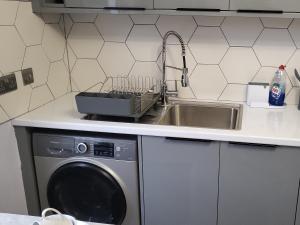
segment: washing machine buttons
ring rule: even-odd
[[[78,153],[83,154],[87,152],[88,148],[87,144],[85,143],[79,143],[78,145],[77,143],[76,149]]]

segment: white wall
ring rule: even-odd
[[[14,213],[21,214],[27,214],[27,210],[24,190],[23,186],[23,182],[21,172],[21,164],[18,152],[17,144],[13,128],[10,121],[0,125],[0,212]]]

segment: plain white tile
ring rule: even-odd
[[[233,83],[246,84],[250,81],[251,81],[254,76],[258,71],[260,69],[260,65],[252,49],[250,48],[235,47],[231,47],[228,51],[220,64],[220,66],[223,72],[229,83]]]
[[[96,58],[98,55],[104,42],[97,29],[95,25],[90,23],[75,23],[73,26],[68,38],[68,42],[75,54],[78,58]]]
[[[98,60],[100,64],[107,76],[127,76],[129,73],[134,63],[134,59],[131,54],[127,47],[124,43],[106,42],[105,43],[98,58]]]
[[[132,29],[126,42],[127,45],[130,50],[134,56],[136,60],[145,61],[156,61],[158,57],[161,50],[162,43],[162,39],[159,33],[154,25],[134,25],[133,29]]]
[[[100,92],[107,93],[111,91],[112,89],[112,79],[108,77],[102,86],[100,90]]]
[[[300,19],[294,19],[294,20],[290,26],[289,29],[290,32],[294,41],[295,41],[297,48],[300,48]]]
[[[0,70],[5,74],[14,71],[20,70],[25,50],[25,47],[18,33],[15,28],[16,27],[10,26],[0,26]]]
[[[50,63],[41,46],[42,45],[37,45],[35,46],[27,47],[26,50],[23,64],[22,69],[31,68],[32,68],[34,77],[34,83],[31,85],[34,87],[39,86],[46,83],[48,75]]]
[[[178,92],[178,98],[185,99],[194,99],[196,98],[190,86],[188,87],[182,87],[180,81],[177,82]]]
[[[183,67],[183,60],[182,56],[181,47],[180,45],[167,45],[166,50],[167,50],[166,57],[166,65],[181,68]],[[186,46],[185,45],[186,51],[186,62],[188,70],[188,76],[190,76],[196,65],[197,64],[188,47]],[[166,68],[166,78],[169,80],[180,79],[183,72],[169,68]],[[159,56],[157,63],[161,71],[162,71],[162,55]]]
[[[295,70],[296,68],[299,74],[300,72],[300,49],[298,49],[292,57],[287,65],[286,70],[291,81],[294,87],[295,86],[300,86],[300,82],[298,80],[295,76],[294,68]]]
[[[47,85],[45,85],[37,87],[32,90],[32,94],[31,96],[29,110],[32,110],[37,108],[53,100],[53,97]]]
[[[63,95],[68,92],[68,87],[70,84],[69,74],[64,62],[62,61],[57,61],[59,62],[51,63],[50,68],[48,79],[48,81],[47,83],[51,91],[55,98],[56,98]]]
[[[132,21],[128,15],[119,15],[103,14],[99,14],[97,18],[95,23],[99,30],[105,41],[121,42],[125,42],[126,39],[133,25]]]
[[[26,45],[34,45],[41,44],[42,37],[44,26],[44,22],[42,18],[36,14],[32,13],[32,11],[31,2],[20,2],[20,3],[16,19],[15,25],[19,32]]]
[[[68,58],[70,70],[71,72],[75,64],[76,60],[77,59],[75,54],[72,49],[69,45],[70,44],[67,44]]]
[[[63,17],[64,15],[64,24],[65,36],[68,37],[72,28],[73,24],[73,22],[71,18],[68,14],[64,14]]]
[[[181,36],[185,44],[189,41],[191,37],[197,26],[192,16],[175,16],[161,15],[156,23],[156,25],[161,35],[164,36],[169,30],[175,31]],[[172,36],[170,36],[167,41],[168,44],[177,44],[179,43],[178,39]]]
[[[192,74],[190,78],[190,82],[191,88],[196,96],[197,99],[216,100],[217,100],[220,95],[225,87],[227,83],[218,65],[197,65],[197,66]]]
[[[98,60],[92,59],[78,59],[75,64],[72,72],[71,75],[80,91],[84,91],[90,88],[96,84],[100,82],[105,82],[103,81],[107,78],[106,77],[100,66],[97,61]]]
[[[3,110],[1,106],[0,107],[0,124],[9,120],[9,118],[5,111]]]
[[[129,75],[129,76],[134,77],[147,77],[159,80],[163,79],[162,78],[162,73],[158,67],[157,63],[155,62],[140,62],[136,61],[134,65]]]
[[[97,16],[97,14],[93,13],[83,13],[85,14],[79,13],[72,13],[74,14],[70,14],[70,16],[74,22],[89,22],[91,23],[95,21]]]
[[[18,1],[0,1],[0,25],[13,25],[15,20],[18,7],[19,3]]]
[[[198,25],[199,26],[220,26],[224,19],[224,17],[218,16],[194,16],[194,18],[196,22]]]
[[[134,24],[139,24],[143,25],[148,24],[155,24],[158,19],[159,15],[145,15],[139,14],[141,15],[130,15],[131,19],[133,20]]]
[[[286,97],[285,102],[287,103],[285,104],[292,105],[298,105],[300,103],[299,99],[300,93],[300,88],[298,87],[293,87]]]
[[[0,95],[0,104],[8,115],[10,119],[14,118],[23,114],[27,112],[29,106],[32,89],[30,85],[24,86],[23,85],[22,77],[20,72],[17,72],[16,75],[18,90],[7,93],[3,95]]]
[[[42,46],[44,50],[50,61],[51,62],[61,60],[63,57],[64,52],[65,48],[65,41],[64,34],[61,30],[58,24],[46,24],[45,27],[42,43]]]
[[[265,28],[288,28],[291,23],[293,19],[291,18],[278,18],[264,17],[266,18],[261,18],[261,20]]]
[[[252,46],[259,35],[263,29],[263,27],[259,18],[237,17],[226,17],[221,27],[231,47],[232,46]]]
[[[254,50],[257,56],[263,66],[273,66],[277,67],[282,64],[286,64],[296,49],[294,44],[290,36],[290,35],[286,29],[265,29],[257,41],[254,46]]]
[[[261,68],[257,74],[255,76],[252,81],[255,82],[260,82],[272,84],[271,83],[274,77],[275,73],[278,69],[279,68],[271,67],[261,67]],[[291,90],[292,86],[291,82],[289,78],[286,73],[286,93],[287,93]]]
[[[99,93],[103,85],[103,83],[99,83],[90,88],[86,90],[86,92]]]
[[[233,84],[228,84],[227,86],[220,97],[219,100],[224,101],[244,102],[246,101],[246,97],[247,85]]]
[[[195,57],[195,58],[198,63],[207,64],[219,64],[222,58],[225,54],[229,46],[226,40],[219,27],[198,27],[193,36],[188,44],[190,48],[192,53]]]

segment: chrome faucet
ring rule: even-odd
[[[164,35],[163,39],[162,56],[162,61],[163,75],[161,95],[162,104],[165,106],[168,104],[167,88],[166,77],[166,67],[182,71],[181,82],[182,87],[186,87],[189,86],[189,80],[187,75],[188,73],[188,69],[186,66],[186,60],[185,58],[186,52],[183,40],[182,38],[177,32],[173,31],[169,31]],[[183,62],[183,68],[173,67],[175,66],[170,66],[166,65],[166,50],[167,40],[170,35],[173,35],[178,38],[179,41],[181,45]]]

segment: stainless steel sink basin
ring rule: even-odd
[[[199,127],[221,129],[225,129],[236,130],[241,128],[242,105],[234,104],[189,104],[181,103],[175,104],[169,106],[162,115],[157,124],[164,125],[184,126],[195,127]]]

